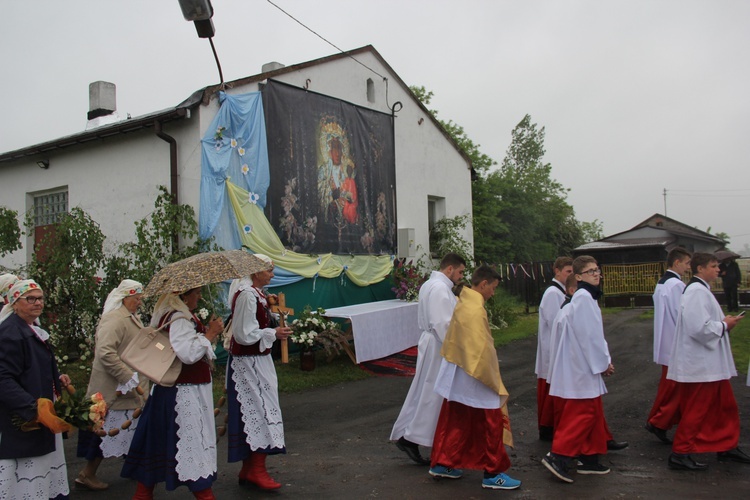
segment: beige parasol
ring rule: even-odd
[[[151,279],[144,292],[144,297],[160,296],[168,293],[183,292],[209,284],[237,278],[247,277],[258,272],[271,269],[272,265],[243,250],[230,250],[228,251],[201,253],[168,265],[163,268]]]

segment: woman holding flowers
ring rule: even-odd
[[[34,323],[44,309],[44,295],[40,286],[33,280],[18,280],[8,292],[8,302],[0,313],[0,492],[7,498],[36,498],[67,499],[69,492],[66,465],[61,434],[56,434],[38,423],[37,401],[41,398],[52,400],[60,397],[62,386],[67,386],[71,380],[65,375],[59,375],[53,350],[49,343],[49,334]]]
[[[229,293],[230,307],[232,311],[232,335],[229,348],[230,358],[227,364],[227,375],[226,379],[228,403],[229,462],[242,461],[243,465],[239,475],[239,485],[251,483],[262,489],[271,490],[280,488],[281,484],[273,480],[267,472],[265,464],[268,454],[286,453],[283,425],[278,396],[278,382],[274,364],[270,354],[275,339],[286,339],[291,332],[289,327],[271,327],[271,314],[268,309],[268,298],[263,291],[273,277],[273,263],[269,257],[261,254],[254,255],[269,264],[269,268],[242,279],[233,281]]]
[[[152,499],[155,483],[164,482],[169,492],[184,484],[199,499],[215,499],[211,487],[216,478],[217,465],[216,450],[216,436],[211,376],[212,362],[215,357],[212,343],[223,330],[223,320],[214,317],[206,327],[193,313],[201,297],[201,288],[197,288],[178,294],[165,294],[157,301],[151,321],[153,327],[163,326],[169,335],[171,345],[183,365],[174,387],[155,385],[140,417],[121,475],[139,481],[134,499]]]
[[[78,436],[77,456],[86,458],[87,462],[84,468],[75,480],[76,486],[92,490],[103,490],[110,486],[96,477],[96,472],[104,457],[123,457],[127,453],[139,420],[134,418],[134,410],[142,408],[149,385],[148,379],[141,377],[120,359],[120,355],[132,340],[136,338],[143,326],[137,313],[142,300],[143,288],[142,284],[134,280],[124,279],[107,297],[96,333],[95,353],[90,380],[86,394],[87,398],[96,393],[101,393],[105,400],[108,410],[103,427],[103,431],[120,430],[116,435],[99,437],[93,431],[81,430]],[[133,423],[125,429],[121,427],[127,420]]]

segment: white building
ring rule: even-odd
[[[190,204],[199,212],[201,157],[200,141],[219,108],[217,97],[219,86],[208,87],[198,91],[177,106],[142,116],[118,120],[114,112],[114,89],[101,82],[92,94],[89,128],[80,133],[0,154],[0,205],[18,211],[21,225],[24,213],[37,210],[36,226],[43,226],[54,222],[54,214],[78,206],[98,222],[111,248],[133,238],[134,222],[150,214],[161,184],[177,195],[179,203]],[[388,64],[371,45],[351,51],[291,66],[274,63],[264,66],[263,73],[228,83],[227,94],[242,94],[260,90],[260,85],[269,78],[388,114],[395,102],[400,102],[403,107],[395,112],[395,166],[397,194],[398,257],[414,257],[418,248],[429,249],[429,224],[440,218],[471,214],[471,166],[469,160]],[[0,264],[13,269],[30,259],[34,241],[23,241],[24,248],[4,258]],[[473,240],[470,226],[464,235],[469,242]]]

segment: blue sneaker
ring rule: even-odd
[[[432,477],[443,478],[458,479],[462,477],[463,471],[460,469],[455,469],[449,468],[441,465],[437,465],[430,468],[429,473]]]
[[[502,473],[490,478],[484,478],[482,482],[482,488],[493,489],[510,490],[519,488],[521,484],[521,481],[512,478],[504,473]]]

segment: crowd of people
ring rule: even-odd
[[[152,499],[155,486],[161,482],[169,492],[183,485],[198,499],[214,499],[212,485],[217,477],[217,434],[215,424],[212,377],[216,340],[225,329],[222,319],[213,317],[205,324],[194,314],[201,298],[201,287],[159,296],[151,316],[151,326],[165,331],[182,368],[173,386],[150,383],[121,359],[121,355],[143,330],[139,312],[144,290],[143,284],[126,278],[107,297],[95,335],[95,353],[86,397],[99,392],[108,406],[101,433],[81,429],[78,434],[77,456],[85,459],[85,465],[74,480],[76,487],[97,491],[105,490],[110,486],[95,475],[104,457],[125,457],[120,476],[135,480],[134,499]],[[0,497],[6,498],[66,499],[70,492],[61,435],[40,424],[36,401],[40,398],[57,400],[71,379],[59,372],[49,334],[39,326],[46,296],[38,283],[5,273],[0,278],[4,306],[0,315]],[[273,277],[273,263],[268,256],[256,254],[266,269],[231,283],[230,305],[233,314],[227,373],[229,462],[242,461],[238,484],[252,484],[266,491],[282,487],[265,471],[266,456],[286,452],[275,368],[269,352],[275,340],[286,338],[292,331],[287,327],[275,326],[264,289]]]
[[[448,254],[420,290],[418,312],[420,335],[416,373],[390,438],[415,463],[430,466],[428,473],[434,477],[459,479],[464,468],[483,470],[482,488],[515,489],[522,483],[504,473],[511,467],[504,445],[513,446],[506,403],[509,394],[503,385],[484,307],[498,283],[499,276],[486,266],[479,266],[471,276],[471,288],[451,289],[462,277],[466,263],[456,254]],[[750,457],[739,448],[739,412],[729,381],[736,373],[728,334],[743,317],[724,314],[709,285],[726,270],[712,254],[696,253],[677,247],[668,252],[667,271],[654,290],[654,361],[663,367],[657,394],[644,428],[673,449],[666,462],[671,470],[705,471],[709,465],[695,461],[693,454],[715,452],[718,460],[750,464]],[[628,448],[628,443],[615,440],[607,424],[601,397],[608,392],[604,380],[616,372],[605,337],[600,307],[602,270],[591,256],[559,257],[553,265],[554,276],[540,302],[536,367],[539,440],[551,442],[551,448],[541,462],[560,481],[572,483],[576,474],[606,475],[611,469],[600,461],[600,455]],[[431,459],[424,458],[418,446],[432,447]],[[687,285],[681,279],[689,269],[694,276]],[[734,298],[728,297],[730,310],[738,309]],[[666,434],[675,425],[677,429],[672,440]]]
[[[212,382],[215,343],[221,333],[227,331],[228,462],[242,462],[237,483],[274,491],[282,486],[267,473],[266,458],[286,451],[275,366],[270,355],[274,341],[287,338],[291,329],[278,325],[268,305],[275,299],[264,290],[273,277],[273,261],[257,253],[267,268],[232,283],[228,296],[231,324],[213,316],[205,323],[194,314],[201,298],[201,287],[159,296],[151,316],[151,326],[165,330],[182,368],[174,385],[151,383],[120,359],[122,352],[144,329],[139,314],[144,286],[127,278],[108,294],[95,335],[95,354],[86,396],[101,392],[108,407],[102,433],[79,430],[77,455],[86,461],[74,481],[76,487],[97,491],[110,487],[96,476],[104,458],[125,457],[120,476],[135,480],[134,499],[150,499],[158,482],[170,492],[183,485],[198,499],[213,499],[212,486],[217,477],[217,447]],[[412,461],[428,467],[430,477],[459,479],[465,469],[482,470],[482,488],[516,490],[522,482],[506,474],[512,465],[505,446],[513,446],[507,403],[509,394],[503,382],[485,306],[499,284],[500,275],[489,265],[474,269],[468,286],[461,285],[467,262],[460,256],[449,252],[420,289],[418,309],[419,339],[416,372],[390,438]],[[668,269],[654,290],[654,362],[663,367],[657,394],[644,428],[673,449],[667,462],[670,469],[699,471],[709,468],[692,454],[715,452],[719,461],[750,463],[750,457],[739,449],[739,413],[729,380],[736,372],[728,334],[743,317],[725,315],[709,287],[721,271],[714,255],[674,248],[667,257]],[[593,257],[557,258],[553,278],[540,303],[536,366],[539,439],[552,444],[542,463],[559,480],[572,484],[575,474],[607,474],[611,470],[598,459],[602,454],[627,448],[628,443],[614,440],[606,421],[601,398],[607,391],[604,378],[615,374],[599,308],[601,269]],[[45,300],[44,291],[36,281],[4,273],[0,278],[3,305],[0,316],[0,489],[7,498],[68,498],[70,488],[61,434],[39,423],[38,398],[57,400],[71,379],[59,371],[53,346],[40,322]],[[432,448],[431,458],[422,456],[419,446]],[[686,286],[681,277],[690,269],[693,277]],[[666,434],[676,426],[673,440]]]

